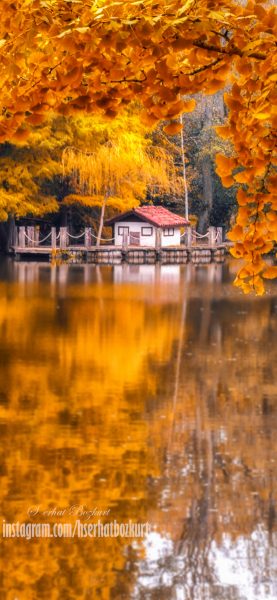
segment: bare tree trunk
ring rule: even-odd
[[[209,225],[209,217],[212,209],[213,203],[213,193],[212,174],[212,170],[211,161],[209,156],[205,156],[202,163],[203,189],[203,194],[204,208],[199,218],[199,229],[200,233],[205,233]]]
[[[9,215],[8,219],[6,222],[0,223],[0,249],[6,253],[8,253],[15,240],[14,241],[15,231],[15,220],[13,215]]]
[[[189,212],[188,201],[188,189],[186,173],[186,167],[185,156],[184,143],[183,122],[183,116],[181,113],[180,118],[180,122],[182,126],[181,133],[180,131],[181,143],[181,152],[182,156],[183,174],[184,186],[185,198],[185,217],[188,221]]]
[[[216,106],[216,114],[220,113],[221,117],[224,108],[222,96],[218,95],[217,97],[213,96],[205,96],[202,100],[202,112],[206,129],[204,155],[202,161],[203,198],[203,210],[202,210],[199,218],[198,227],[200,233],[205,233],[209,225],[209,219],[211,211],[213,207],[213,170],[211,157],[212,153],[212,139],[211,134],[214,117],[214,110]]]
[[[107,196],[104,196],[103,203],[101,209],[101,213],[100,218],[99,227],[97,235],[96,246],[99,247],[100,245],[102,233],[103,228],[105,211],[107,199]]]
[[[15,219],[13,215],[9,215],[8,222],[8,236],[7,247],[7,251],[9,251],[11,247],[15,242]]]
[[[68,223],[68,210],[67,206],[63,205],[61,206],[60,215],[60,224],[62,227],[66,227]]]

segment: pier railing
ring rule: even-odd
[[[38,226],[18,226],[15,231],[15,238],[13,248],[27,249],[50,248],[54,250],[57,248],[64,249],[72,247],[89,248],[96,246],[96,237],[92,231],[92,227],[85,227],[83,231],[78,234],[72,234],[67,227],[59,227],[61,228],[52,227],[48,233],[43,233]],[[186,227],[186,231],[181,235],[181,244],[188,248],[195,246],[207,246],[212,247],[223,244],[223,231],[222,227],[214,227],[210,226],[205,234],[200,234],[192,227]],[[114,245],[114,238],[102,239],[103,247],[107,244]],[[122,245],[125,247],[132,246],[127,240],[124,240]],[[160,248],[161,243],[160,236],[158,236],[159,246]]]
[[[44,235],[40,230],[40,226],[20,226],[16,228],[15,234],[14,247],[17,248],[30,248],[49,247],[53,249],[57,248],[64,249],[70,246],[79,245],[82,247],[91,247],[93,244],[93,236],[91,228],[87,226],[81,234],[75,235],[70,233],[67,227],[61,227],[57,229],[56,227],[51,227],[51,231]]]

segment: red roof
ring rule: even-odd
[[[141,218],[141,220],[148,222],[158,227],[181,227],[187,225],[189,225],[189,221],[182,217],[176,214],[161,206],[156,206],[151,205],[139,207],[121,214],[105,222],[106,225],[111,225],[117,221],[121,221],[125,219],[130,218],[135,215]]]

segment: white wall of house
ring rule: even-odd
[[[162,230],[161,242],[161,246],[163,247],[172,246],[179,246],[181,241],[180,234],[180,228],[166,228]]]
[[[128,244],[130,244],[130,233],[134,233],[136,232],[140,234],[140,246],[151,247],[155,247],[156,239],[156,227],[147,222],[129,221],[117,221],[114,226],[114,244],[117,246],[122,246],[123,242],[124,231],[128,232]],[[166,228],[161,230],[161,246],[163,247],[180,245],[180,228]]]
[[[114,231],[115,245],[122,246],[123,240],[123,234],[124,228],[127,228],[128,233],[135,232],[140,232],[140,246],[148,246],[152,247],[155,246],[155,226],[151,225],[146,222],[128,221],[117,221],[114,226]],[[130,242],[128,240],[128,245]]]

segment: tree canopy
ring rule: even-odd
[[[165,118],[173,121],[166,126],[166,132],[174,134],[180,129],[180,123],[175,121],[179,114],[193,110],[195,102],[185,96],[199,92],[210,94],[225,87],[227,80],[230,85],[225,101],[229,110],[228,121],[219,132],[233,143],[234,156],[228,157],[222,155],[218,157],[218,172],[225,186],[240,183],[237,222],[230,235],[235,244],[233,254],[246,260],[246,266],[238,273],[237,282],[247,292],[254,288],[259,293],[263,292],[262,274],[266,277],[275,277],[277,268],[267,268],[262,256],[272,250],[277,234],[276,196],[275,189],[277,178],[274,163],[276,116],[276,10],[269,2],[251,0],[244,4],[232,1],[219,0],[215,3],[208,0],[128,0],[112,2],[105,0],[90,2],[59,0],[1,0],[0,48],[2,61],[0,102],[2,115],[0,123],[0,141],[25,139],[28,135],[28,127],[41,122],[50,108],[65,115],[77,112],[100,113],[113,119],[123,107],[135,98],[139,98],[144,107],[143,120],[150,126]]]
[[[119,210],[125,210],[138,204],[148,196],[153,198],[165,191],[182,196],[182,181],[175,166],[172,154],[158,142],[152,143],[147,127],[141,123],[138,112],[133,106],[131,110],[124,110],[117,118],[110,122],[99,116],[84,116],[64,117],[51,112],[40,125],[32,126],[30,134],[26,140],[12,144],[8,142],[0,145],[0,220],[6,220],[9,214],[19,218],[28,215],[42,216],[59,210],[61,200],[65,206],[76,203],[84,206],[93,207],[102,205],[104,196],[107,196],[107,205]]]
[[[182,181],[172,156],[163,146],[154,145],[147,133],[147,128],[140,121],[138,111],[129,112],[125,110],[110,124],[103,118],[91,118],[83,121],[87,126],[88,133],[86,146],[83,140],[77,139],[78,147],[68,145],[63,152],[63,163],[64,173],[72,176],[72,182],[77,194],[71,194],[63,200],[67,204],[78,202],[87,206],[102,206],[104,198],[108,206],[123,210],[129,210],[146,199],[147,194],[153,198],[163,192],[169,192],[181,195],[183,190]],[[77,131],[80,120],[75,121]]]

